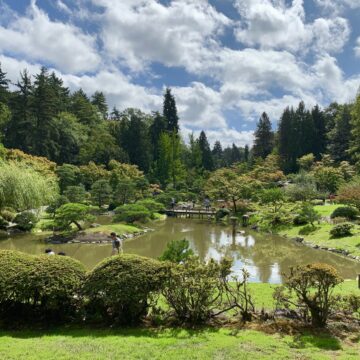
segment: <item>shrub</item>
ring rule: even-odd
[[[289,305],[294,304],[293,297],[294,292],[298,301],[296,305],[305,313],[304,319],[307,319],[307,314],[309,311],[311,318],[311,322],[314,327],[324,327],[326,324],[331,311],[335,305],[335,299],[332,294],[334,287],[343,281],[339,276],[335,268],[326,264],[317,263],[304,266],[292,267],[289,274],[285,276],[283,286],[276,289],[274,295],[278,302],[288,307]]]
[[[0,218],[0,229],[6,229],[9,224],[8,221],[6,221],[1,215]]]
[[[4,209],[0,212],[0,216],[4,219],[9,222],[12,222],[16,216],[16,212],[9,209]]]
[[[67,257],[57,256],[33,256],[14,251],[6,251],[0,251],[0,306],[2,319],[6,321],[37,321],[56,322],[64,320],[74,316],[78,308],[77,304],[78,292],[85,275],[85,270],[82,264],[77,261]]]
[[[231,264],[230,262],[217,263],[211,259],[207,264],[201,263],[198,258],[194,257],[189,259],[183,264],[173,265],[167,268],[168,272],[164,285],[163,295],[168,305],[173,311],[176,319],[182,323],[197,324],[205,322],[210,319],[214,310],[220,307],[222,299],[222,295],[223,278],[229,275]]]
[[[307,225],[303,227],[299,230],[299,235],[308,235],[316,231],[318,228],[312,225]]]
[[[166,265],[156,260],[135,255],[124,254],[119,256],[114,256],[101,262],[87,277],[83,291],[89,300],[87,311],[88,317],[100,316],[101,319],[124,324],[131,324],[139,322],[141,318],[147,314],[151,293],[159,291],[163,282],[163,269]]]
[[[145,199],[137,202],[136,204],[139,205],[146,207],[151,213],[159,212],[165,210],[165,206],[163,204],[156,201],[152,199]]]
[[[342,206],[344,207],[339,207],[332,212],[331,217],[333,219],[339,217],[345,218],[348,220],[355,220],[360,213],[359,212],[356,208],[348,206]]]
[[[308,223],[307,219],[303,216],[299,214],[295,216],[293,220],[293,224],[297,226],[302,225],[304,225]]]
[[[29,231],[33,229],[36,225],[38,221],[37,217],[33,212],[29,211],[24,211],[24,212],[17,214],[15,218],[14,219],[14,223],[16,223],[18,228],[23,231]]]
[[[225,208],[222,208],[218,210],[217,211],[215,216],[217,221],[218,221],[222,219],[230,214],[230,210]]]
[[[167,247],[163,253],[160,257],[159,260],[164,261],[169,261],[174,263],[178,263],[185,262],[189,257],[194,255],[193,251],[190,247],[189,241],[185,239],[181,240],[176,240],[170,241],[167,245]]]
[[[88,222],[94,221],[95,217],[90,214],[91,208],[87,205],[76,203],[68,203],[61,206],[57,211],[55,217],[55,224],[58,228],[63,230],[67,230],[71,228],[71,224],[75,224],[78,230],[82,230],[81,222],[89,221]]]
[[[124,221],[128,223],[132,223],[136,221],[138,221],[144,223],[148,221],[151,216],[151,213],[145,206],[136,204],[127,204],[116,208],[115,211],[116,216],[115,214],[113,221],[115,222],[119,222]]]
[[[349,223],[342,223],[335,226],[331,229],[330,234],[333,238],[339,238],[349,236],[353,235],[352,234],[352,230],[354,226],[353,224]]]
[[[313,205],[309,203],[304,203],[302,205],[298,215],[295,217],[293,221],[294,225],[302,225],[310,223],[312,226],[314,222],[319,220],[320,216],[318,212],[314,209]]]

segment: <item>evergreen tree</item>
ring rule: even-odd
[[[1,61],[0,64],[0,103],[5,103],[6,105],[8,100],[9,94],[9,86],[10,80],[6,78],[7,73],[3,71],[1,65]]]
[[[96,126],[100,121],[99,113],[97,108],[93,105],[91,103],[89,99],[83,90],[79,88],[79,90],[73,93],[71,97],[71,102],[70,107],[71,111],[77,118],[81,124],[88,126]]]
[[[274,135],[272,131],[272,126],[267,114],[264,112],[261,116],[257,125],[257,128],[255,132],[255,138],[253,150],[254,157],[260,157],[264,159],[272,152],[273,148],[274,139]]]
[[[121,119],[121,114],[120,112],[116,107],[115,105],[112,110],[110,115],[110,119],[113,121],[120,121]]]
[[[92,98],[91,103],[97,108],[100,115],[103,120],[106,120],[108,116],[108,107],[105,96],[104,96],[103,92],[99,91],[96,91],[92,96]]]
[[[12,113],[12,117],[7,130],[5,140],[5,144],[7,147],[20,149],[26,152],[30,152],[31,146],[31,140],[30,138],[33,131],[33,127],[35,126],[35,118],[31,110],[32,106],[32,94],[33,88],[31,82],[31,78],[27,70],[20,73],[20,81],[17,82],[16,87],[19,89],[14,92],[10,104]]]
[[[317,160],[321,160],[321,154],[324,154],[326,150],[327,140],[327,136],[325,116],[323,110],[322,112],[317,104],[312,110],[311,115],[313,120],[314,130],[314,139],[313,143],[312,152]]]
[[[315,140],[315,129],[313,119],[309,111],[306,110],[304,102],[300,102],[298,107],[295,113],[295,122],[294,126],[297,131],[298,135],[295,139],[296,140],[296,149],[295,147],[296,158],[299,158],[306,154],[313,153],[313,147]]]
[[[223,165],[223,150],[220,141],[216,141],[214,144],[213,150],[212,151],[212,155],[214,163],[214,167],[217,169],[222,167]]]
[[[178,121],[179,121],[175,99],[171,92],[171,88],[167,88],[165,94],[164,93],[163,112],[163,116],[166,118],[167,122],[167,129],[170,133],[171,132],[175,131],[175,133],[178,133],[179,129]]]
[[[358,95],[354,104],[353,107],[351,114],[351,137],[350,144],[349,153],[354,161],[358,164],[359,164],[360,158],[360,95]]]
[[[166,119],[162,116],[161,116],[159,112],[155,112],[153,116],[153,121],[149,129],[150,137],[153,150],[153,158],[155,162],[158,158],[159,152],[159,140],[161,135],[167,128]]]
[[[350,156],[348,152],[351,136],[351,129],[350,125],[351,117],[351,105],[345,104],[346,105],[341,105],[335,117],[335,123],[333,128],[328,134],[329,139],[328,150],[333,160],[337,162],[346,161],[350,161]]]
[[[239,149],[233,142],[231,150],[231,164],[237,163],[242,161],[242,155],[240,147]]]
[[[57,77],[55,73],[53,72],[52,72],[49,78],[49,84],[53,91],[54,97],[54,101],[57,112],[65,112],[69,111],[70,99],[69,95],[70,93],[69,89],[63,85],[63,81],[61,78]]]
[[[249,161],[249,156],[250,154],[249,147],[246,143],[244,150],[244,160],[247,164]]]
[[[202,167],[206,170],[210,171],[213,170],[214,166],[211,150],[210,151],[210,146],[205,133],[204,131],[201,131],[198,141],[200,150],[201,151],[202,161]]]

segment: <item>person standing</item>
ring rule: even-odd
[[[122,241],[120,237],[119,238],[115,232],[113,232],[110,234],[112,241],[112,255],[114,255],[118,254],[123,253]]]

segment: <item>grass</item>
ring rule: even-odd
[[[333,248],[341,250],[346,250],[351,254],[355,256],[360,256],[360,227],[356,224],[352,234],[354,235],[335,239],[331,238],[330,231],[334,225],[333,225],[323,221],[319,224],[316,223],[316,230],[310,234],[304,235],[299,234],[299,232],[302,228],[302,226],[293,226],[289,228],[282,230],[278,233],[281,235],[285,235],[292,238],[299,236],[303,237],[305,241],[324,247]],[[334,210],[343,205],[331,204],[332,205],[319,206],[315,206],[314,209],[323,217],[330,217],[330,216]]]
[[[102,225],[101,226],[94,228],[90,228],[85,230],[86,234],[87,233],[106,232],[105,233],[115,232],[119,235],[134,233],[139,232],[139,228],[133,225],[129,225],[120,223],[116,223],[112,224]]]
[[[229,359],[342,359],[357,359],[360,351],[360,344],[358,340],[351,343],[342,343],[337,339],[326,333],[316,335],[309,333],[293,336],[270,335],[254,330],[244,330],[236,331],[228,329],[207,329],[197,330],[167,329],[158,331],[145,329],[110,330],[90,329],[60,329],[46,332],[39,331],[0,332],[0,358],[6,360],[29,359],[27,360],[70,359],[88,360],[97,359],[184,359],[188,360]]]

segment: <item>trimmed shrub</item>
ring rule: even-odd
[[[306,225],[308,222],[308,220],[302,215],[299,214],[295,216],[293,220],[293,224],[297,226],[304,225]]]
[[[331,229],[330,234],[333,238],[339,238],[349,236],[353,235],[352,234],[352,230],[354,227],[354,225],[350,223],[342,223],[335,226]]]
[[[226,208],[222,208],[218,210],[217,211],[215,216],[217,221],[218,221],[229,215],[230,215],[230,210]]]
[[[167,265],[156,260],[135,255],[124,254],[119,256],[114,256],[103,261],[88,275],[84,285],[83,292],[88,298],[89,302],[87,305],[87,315],[89,319],[113,322],[130,325],[139,322],[143,316],[147,314],[151,294],[160,290],[164,279],[163,270]]]
[[[83,265],[77,261],[68,257],[58,256],[33,256],[14,251],[5,250],[0,252],[0,316],[4,323],[21,322],[42,322],[53,323],[62,321],[71,318],[76,315],[78,308],[79,295],[78,292],[85,275],[85,270]]]
[[[12,222],[16,216],[16,212],[9,209],[4,209],[0,212],[0,216],[4,219],[9,222]]]
[[[5,229],[6,229],[9,224],[8,221],[6,221],[1,215],[0,218],[0,229],[4,230]]]
[[[312,225],[308,224],[310,225],[307,225],[301,228],[298,233],[300,234],[298,235],[308,235],[314,232],[319,228]]]
[[[331,217],[332,219],[342,217],[340,218],[345,218],[348,220],[354,220],[358,217],[360,213],[359,212],[356,208],[348,206],[344,206],[346,207],[339,207],[332,212]]]
[[[17,214],[15,218],[14,219],[14,224],[15,222],[17,224],[17,228],[23,231],[31,231],[36,225],[38,221],[38,219],[36,215],[30,211],[24,211],[24,212]]]
[[[119,222],[124,221],[128,223],[132,223],[136,221],[142,222],[143,223],[147,222],[150,218],[151,217],[151,213],[145,206],[136,204],[127,204],[116,208],[115,210],[115,214],[116,214],[113,219],[114,222]]]
[[[156,201],[152,199],[143,199],[145,200],[141,200],[136,203],[138,205],[144,206],[145,207],[152,213],[163,211],[165,210],[165,206],[163,204]]]

